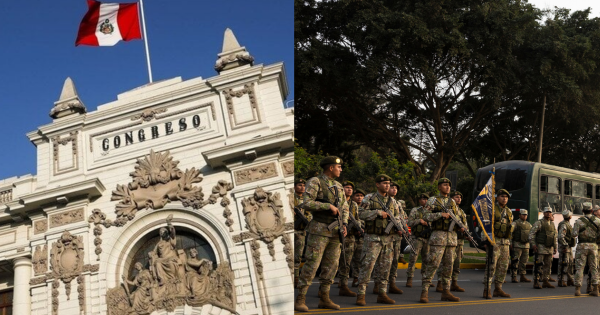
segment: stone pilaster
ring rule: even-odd
[[[31,303],[30,284],[29,284],[32,274],[32,262],[30,257],[18,257],[13,260],[14,276],[14,287],[13,310],[13,314],[31,314]]]

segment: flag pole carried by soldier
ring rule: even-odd
[[[382,279],[379,288],[377,303],[390,304],[395,304],[395,301],[389,298],[386,293],[388,276],[393,254],[393,250],[392,235],[387,234],[386,229],[389,222],[399,219],[399,210],[392,197],[387,194],[390,187],[391,179],[389,176],[382,174],[377,176],[375,180],[377,189],[369,198],[364,200],[362,206],[359,210],[359,215],[360,219],[365,221],[365,233],[362,258],[363,259],[360,270],[359,278],[358,293],[356,305],[365,306],[366,304],[365,298],[366,288],[371,276],[373,269],[377,263],[377,267],[382,273]],[[403,232],[392,229],[393,233],[401,234]],[[378,261],[380,255],[383,257]]]
[[[561,287],[574,286],[573,273],[573,262],[572,249],[575,245],[575,240],[572,235],[573,229],[570,223],[572,212],[566,209],[562,213],[563,217],[563,221],[560,222],[558,226],[558,250],[559,254],[558,269],[558,286]],[[565,282],[565,275],[567,278],[567,282]]]
[[[312,217],[309,211],[304,210],[301,205],[302,203],[302,197],[305,191],[305,180],[301,179],[296,179],[294,183],[294,213],[295,211],[294,220],[294,287],[296,287],[299,279],[299,266],[300,266],[306,239],[306,228]]]
[[[357,294],[351,291],[348,287],[348,281],[350,270],[351,261],[356,247],[356,234],[360,235],[364,233],[364,231],[358,220],[358,204],[350,199],[356,186],[350,181],[344,181],[342,184],[346,201],[349,206],[349,223],[347,227],[348,233],[345,239],[345,255],[340,255],[339,272],[339,295],[342,296],[356,297]],[[345,261],[341,260],[345,259]]]
[[[520,209],[519,215],[519,219],[512,221],[512,240],[511,249],[514,256],[511,262],[513,266],[511,272],[512,283],[525,282],[531,282],[531,280],[526,277],[526,265],[529,259],[529,251],[530,245],[529,240],[529,236],[532,226],[527,220],[528,212],[526,209]],[[517,279],[517,275],[520,275],[520,279]]]
[[[575,288],[575,296],[580,296],[582,292],[580,292],[585,264],[588,263],[590,267],[593,289],[590,295],[593,296],[598,296],[598,270],[597,265],[598,261],[597,257],[598,253],[598,246],[595,242],[600,234],[600,219],[593,215],[592,214],[592,204],[589,202],[584,202],[582,206],[584,215],[575,222],[573,229],[573,236],[578,239],[574,264],[576,272],[574,276]]]
[[[400,255],[403,255],[401,245],[402,241],[402,237],[395,233],[390,233],[393,243],[392,247],[393,251],[392,260],[390,266],[388,279],[389,289],[388,293],[399,294],[403,294],[403,291],[397,287],[395,282],[397,277],[398,264]],[[388,191],[388,195],[396,205],[399,210],[399,215],[402,220],[406,222],[405,212],[402,210],[405,203],[403,200],[396,200],[395,197],[401,187],[396,183],[391,181],[390,187]],[[373,272],[373,277],[375,281],[373,292],[375,294],[379,294],[379,287],[382,282],[384,273],[383,270],[375,269]],[[380,254],[377,265],[380,259],[384,257]]]
[[[543,218],[534,223],[529,234],[529,241],[534,252],[540,256],[544,264],[542,278],[543,283],[540,288],[539,282],[534,284],[534,288],[538,289],[545,288],[555,288],[549,281],[551,270],[553,255],[557,253],[557,232],[553,222],[552,221],[552,209],[548,206],[543,208]]]
[[[427,203],[429,207],[425,213],[424,218],[431,225],[432,233],[429,239],[430,252],[428,256],[428,261],[422,284],[422,290],[420,300],[421,303],[428,303],[428,291],[434,275],[439,266],[440,279],[442,282],[443,290],[441,300],[457,302],[461,300],[450,293],[450,280],[452,272],[453,262],[457,244],[457,229],[464,233],[464,229],[459,229],[457,225],[452,224],[451,214],[458,215],[458,210],[454,200],[449,197],[451,186],[450,180],[446,178],[441,178],[438,182],[438,190],[441,192],[436,196],[430,198]]]
[[[308,227],[309,236],[307,242],[306,261],[301,271],[298,284],[298,295],[295,302],[295,311],[307,312],[306,299],[306,294],[320,264],[321,270],[319,280],[320,284],[320,300],[317,308],[340,309],[339,305],[333,303],[329,297],[330,287],[337,272],[341,250],[341,243],[338,234],[347,235],[346,229],[348,214],[348,205],[342,193],[344,187],[334,179],[340,176],[342,169],[342,160],[335,156],[329,156],[319,161],[323,172],[320,176],[309,179],[306,185],[306,191],[303,197],[304,209],[311,211],[313,218]],[[331,230],[327,227],[338,219],[340,215],[343,224]]]
[[[431,229],[428,222],[423,219],[425,214],[428,200],[430,198],[428,194],[422,193],[417,197],[419,206],[412,209],[408,218],[407,223],[410,227],[415,251],[410,253],[409,262],[407,270],[407,281],[406,286],[411,288],[414,275],[415,265],[420,253],[422,262],[421,265],[421,276],[424,277],[424,271],[426,267],[429,250],[429,246],[428,242],[431,234]]]
[[[458,276],[460,273],[460,265],[464,255],[463,249],[465,237],[465,233],[458,231],[457,234],[457,244],[451,279],[452,281],[450,291],[463,292],[466,290],[458,286]],[[450,195],[457,205],[458,213],[457,217],[462,221],[464,226],[467,227],[468,224],[465,212],[459,207],[462,202],[463,195],[459,191],[455,191]]]
[[[364,222],[357,217],[355,218],[359,221],[363,230],[363,234],[361,235],[357,233],[355,236],[355,244],[356,244],[354,252],[352,259],[351,264],[352,273],[354,278],[352,283],[352,287],[358,287],[358,276],[360,271],[361,259],[364,241]],[[353,193],[352,200],[360,207],[365,196],[365,192],[361,189],[355,189],[357,190]]]

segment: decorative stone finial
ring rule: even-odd
[[[224,34],[224,38],[222,52],[218,54],[218,59],[215,65],[215,70],[219,72],[237,67],[248,64],[252,65],[254,60],[254,59],[249,53],[246,48],[240,45],[237,40],[231,29],[227,28]]]
[[[73,114],[77,113],[79,114],[86,113],[86,108],[80,99],[78,95],[74,84],[71,78],[67,77],[63,86],[63,88],[58,101],[54,102],[54,108],[50,111],[50,116],[55,119],[67,116]]]

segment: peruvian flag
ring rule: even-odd
[[[89,10],[82,19],[76,41],[76,46],[80,45],[101,46],[113,46],[121,40],[127,41],[135,39],[141,39],[140,27],[137,3],[103,3],[92,0],[88,0]]]

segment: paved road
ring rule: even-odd
[[[413,288],[405,288],[405,270],[399,270],[397,284],[405,292],[401,295],[392,294],[388,296],[397,301],[395,305],[376,304],[377,295],[372,294],[373,282],[369,284],[366,297],[367,306],[362,307],[354,305],[356,298],[350,297],[341,297],[337,295],[337,285],[332,285],[331,296],[332,300],[343,308],[338,311],[317,309],[318,299],[317,294],[318,282],[314,281],[307,294],[307,302],[310,312],[305,314],[324,314],[355,313],[370,314],[376,312],[380,314],[417,314],[421,315],[430,314],[483,314],[487,315],[496,314],[502,315],[523,314],[529,315],[542,314],[546,315],[551,314],[597,314],[600,307],[600,297],[591,297],[584,293],[581,297],[574,297],[574,287],[536,290],[531,283],[509,283],[511,278],[507,277],[508,282],[503,285],[503,290],[513,296],[509,298],[494,298],[490,300],[486,300],[481,297],[483,292],[483,270],[461,270],[459,285],[467,290],[462,293],[452,293],[461,298],[461,302],[441,302],[441,293],[435,292],[435,288],[430,289],[429,298],[430,302],[426,304],[419,303],[421,280],[413,281]],[[418,270],[415,277],[420,278]],[[355,293],[357,288],[351,288]],[[529,273],[528,278],[532,278]]]

